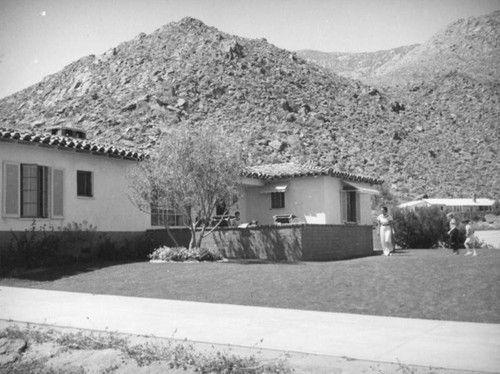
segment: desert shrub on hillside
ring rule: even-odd
[[[393,212],[395,236],[394,235],[395,244],[403,248],[421,248],[425,249],[437,246],[438,242],[446,240],[447,232],[449,228],[446,213],[442,211],[437,207],[421,207],[414,210],[402,209],[395,209]]]

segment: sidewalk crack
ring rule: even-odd
[[[432,331],[445,324],[449,322],[447,321],[438,321],[439,323],[424,331],[411,337],[403,342],[397,345],[392,347],[386,351],[378,355],[377,358],[378,359],[396,350],[421,337],[426,335]]]

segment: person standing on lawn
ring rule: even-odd
[[[455,228],[457,228],[457,223],[453,213],[448,213],[447,215],[449,227],[448,235],[450,235],[451,231]]]
[[[456,255],[459,254],[460,244],[461,244],[460,239],[459,231],[455,222],[453,225],[450,221],[450,230],[448,231],[449,245],[452,250],[452,253]]]
[[[391,256],[394,248],[393,243],[393,232],[392,228],[393,218],[388,212],[387,207],[382,207],[381,214],[377,217],[377,221],[379,226],[379,230],[381,242],[383,253],[386,256]]]
[[[476,246],[475,233],[473,227],[473,221],[466,221],[465,233],[466,237],[464,244],[467,250],[466,254],[464,255],[466,256],[470,255],[477,256],[477,254],[475,246]]]

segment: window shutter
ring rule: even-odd
[[[20,213],[20,165],[17,163],[10,163],[4,162],[4,177],[3,214],[4,217],[19,217]]]
[[[342,222],[346,222],[347,220],[347,198],[348,194],[344,191],[342,191],[340,192],[341,202],[341,220]]]
[[[359,224],[361,221],[361,210],[360,197],[360,193],[358,192],[356,192],[356,222]]]
[[[63,205],[64,183],[64,173],[62,169],[52,169],[52,218],[63,218],[64,214]]]

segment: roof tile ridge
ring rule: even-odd
[[[148,158],[148,153],[135,148],[132,149],[115,145],[108,143],[99,142],[87,139],[77,139],[70,137],[35,131],[31,129],[22,129],[8,128],[2,126],[0,129],[0,139],[9,139],[25,141],[35,143],[41,143],[56,146],[77,149],[89,150],[95,152],[113,154],[117,154],[117,151],[123,152],[125,157],[130,157],[139,159]]]

